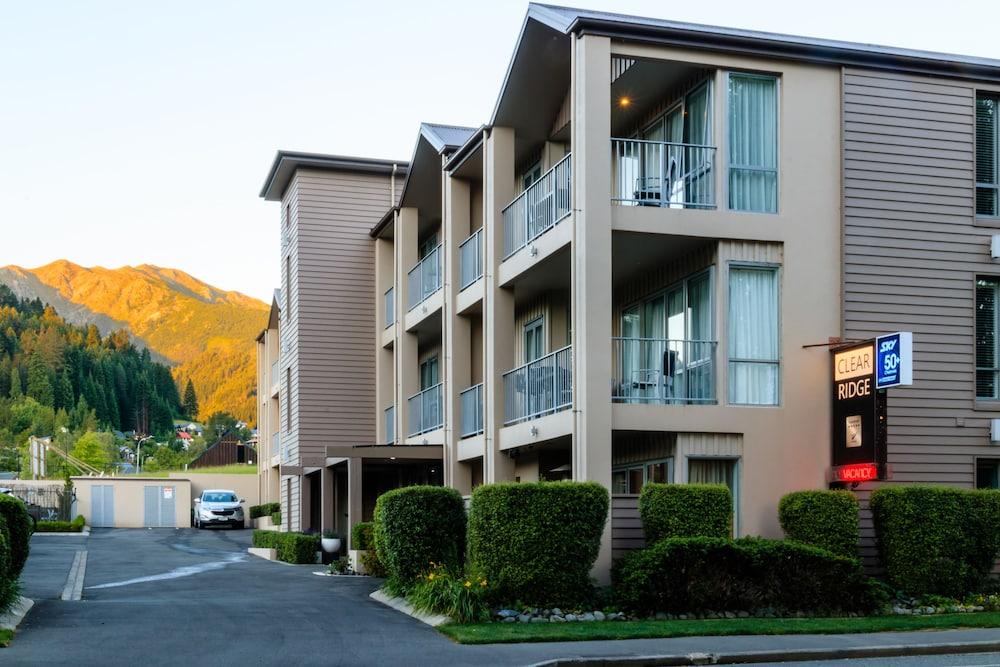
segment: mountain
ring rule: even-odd
[[[16,266],[0,267],[0,284],[6,284],[20,298],[38,298],[49,304],[71,324],[95,324],[103,334],[118,328],[127,328],[136,343],[149,349],[153,358],[170,364],[181,391],[190,377],[196,387],[202,418],[221,409],[249,422],[255,421],[254,389],[256,368],[254,339],[267,322],[268,304],[237,292],[220,290],[179,270],[147,265],[114,269],[82,267],[65,260],[61,260],[31,270]]]

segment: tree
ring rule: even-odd
[[[56,407],[63,408],[67,410],[72,410],[75,406],[75,400],[73,388],[68,371],[64,368],[59,377],[56,394]]]
[[[43,405],[53,407],[55,402],[53,386],[50,369],[42,355],[36,351],[29,357],[27,394]]]
[[[78,439],[71,452],[72,456],[100,470],[104,469],[111,461],[110,449],[114,438],[108,433],[88,432]]]
[[[184,414],[191,419],[196,419],[199,408],[197,396],[192,380],[189,377],[184,393],[182,407]]]
[[[11,399],[16,401],[23,396],[20,372],[16,363],[12,365],[10,379],[10,391],[9,395]]]
[[[206,423],[206,438],[211,438],[212,442],[222,437],[222,435],[236,426],[237,420],[230,413],[220,411],[210,415]]]

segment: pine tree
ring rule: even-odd
[[[23,394],[20,373],[16,363],[12,365],[10,379],[10,390],[9,395],[11,399],[16,400],[21,398]]]
[[[196,419],[199,409],[198,401],[194,385],[190,377],[187,382],[184,394],[182,406],[185,415],[192,419]]]
[[[44,359],[40,353],[34,352],[29,359],[27,390],[27,395],[33,398],[43,405],[50,407],[54,407],[54,393],[50,370]]]
[[[64,369],[59,378],[56,394],[56,407],[71,410],[75,407],[75,398],[72,383],[66,369]]]

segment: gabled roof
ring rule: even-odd
[[[405,174],[409,165],[404,161],[367,158],[278,150],[259,196],[269,201],[280,200],[293,175],[298,168],[308,168],[338,171],[385,174],[389,175],[395,172],[399,175]]]
[[[427,123],[421,123],[420,132],[440,154],[452,151],[462,146],[476,130],[476,128]]]
[[[440,184],[442,164],[441,156],[446,156],[459,148],[476,132],[476,128],[426,123],[421,123],[410,164],[402,189],[399,202],[399,206],[412,206],[422,210],[440,206],[440,193],[428,194]]]

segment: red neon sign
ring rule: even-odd
[[[872,463],[860,463],[841,466],[834,468],[834,474],[835,480],[839,482],[859,482],[876,480],[878,477],[878,469],[876,464]]]

